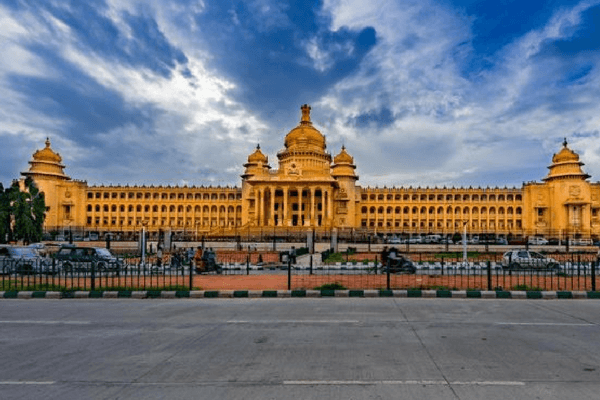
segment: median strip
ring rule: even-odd
[[[155,299],[226,298],[246,298],[250,299],[265,298],[287,298],[291,297],[310,298],[329,298],[333,297],[340,298],[356,297],[365,298],[385,297],[390,298],[437,298],[460,299],[533,299],[546,300],[569,299],[600,299],[600,292],[570,291],[518,291],[454,290],[426,290],[417,289],[387,290],[383,289],[375,290],[311,290],[297,289],[295,290],[217,290],[205,291],[201,290],[189,291],[134,290],[112,291],[68,291],[64,292],[52,291],[0,291],[0,299],[94,299],[98,298],[109,299],[123,298],[142,299],[148,298]]]

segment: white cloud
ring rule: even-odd
[[[551,153],[557,151],[560,138],[579,132],[594,132],[597,128],[599,108],[592,100],[600,94],[597,75],[578,88],[579,92],[568,92],[574,103],[591,104],[567,114],[550,108],[545,97],[560,96],[560,92],[550,92],[551,88],[534,86],[542,71],[534,57],[548,40],[567,37],[581,21],[581,13],[593,3],[583,2],[573,8],[558,11],[543,28],[528,33],[507,46],[494,56],[494,67],[471,80],[461,74],[462,63],[472,50],[469,17],[451,9],[426,1],[411,2],[343,0],[325,0],[324,10],[332,16],[331,30],[346,27],[357,30],[371,26],[376,30],[378,43],[365,58],[359,71],[336,84],[316,105],[334,120],[328,132],[330,141],[337,143],[344,141],[349,151],[365,164],[358,166],[364,184],[389,182],[389,175],[379,176],[376,169],[390,171],[405,170],[392,176],[401,183],[439,184],[443,182],[464,182],[504,170],[539,168],[542,175]],[[398,119],[388,127],[354,127],[352,122],[358,116],[387,107]],[[588,171],[600,177],[600,157],[591,155],[586,151]],[[410,160],[397,160],[382,153],[393,149],[413,155]],[[529,109],[524,108],[523,102],[536,100],[531,90],[543,97]],[[584,140],[575,137],[570,141],[574,148],[584,150]],[[508,184],[518,184],[525,178],[505,176]],[[514,148],[528,143],[528,148]],[[430,161],[432,157],[438,160],[437,164]]]

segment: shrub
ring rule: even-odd
[[[337,282],[333,282],[335,283],[330,283],[324,284],[320,286],[315,287],[314,290],[344,290],[348,289],[341,284]]]

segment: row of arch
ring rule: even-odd
[[[110,205],[106,204],[102,205],[94,205],[88,204],[87,208],[87,212],[90,213],[110,212],[114,213],[118,212],[123,213],[127,212],[131,213],[135,212],[154,213],[160,212],[165,213],[193,213],[208,213],[223,212],[234,213],[232,212],[242,213],[242,209],[241,205],[235,206],[218,206],[214,205],[210,206],[206,205],[202,206],[198,205],[194,206],[189,205],[185,206],[181,205],[176,206],[174,205],[152,205],[127,205]]]
[[[424,206],[419,207],[415,206],[411,207],[407,206],[401,207],[400,206],[394,207],[390,206],[386,207],[382,206],[377,207],[373,206],[369,207],[362,205],[361,210],[362,214],[386,214],[439,215],[454,215],[458,214],[467,215],[471,214],[475,215],[480,214],[484,215],[488,214],[492,215],[496,214],[496,207],[480,207],[455,207],[449,206],[445,209],[441,206],[436,207],[432,206],[428,207]],[[502,215],[506,213],[510,215],[514,213],[517,215],[522,215],[522,207],[513,208],[512,206],[506,208],[501,206],[497,208],[498,214]]]
[[[388,195],[371,193],[372,194],[363,193],[361,197],[362,201],[444,201],[456,201],[487,202],[506,201],[510,202],[515,201],[522,201],[522,194],[516,194],[450,194],[386,194]]]
[[[232,201],[241,200],[241,193],[176,193],[154,192],[93,192],[89,191],[87,195],[88,200],[97,199],[126,199],[149,200],[201,200],[224,201]]]

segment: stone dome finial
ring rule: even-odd
[[[255,152],[248,156],[248,163],[260,163],[264,164],[268,163],[268,157],[263,154],[260,149],[260,145],[257,145]]]
[[[307,104],[305,104],[301,106],[302,115],[301,120],[302,125],[303,124],[310,124],[311,122],[310,115],[311,107]]]
[[[566,137],[563,142],[563,148],[557,153],[552,156],[552,165],[549,166],[549,174],[542,180],[549,181],[557,179],[588,179],[590,176],[582,171],[581,166],[585,165],[580,160],[579,155],[569,148]]]

